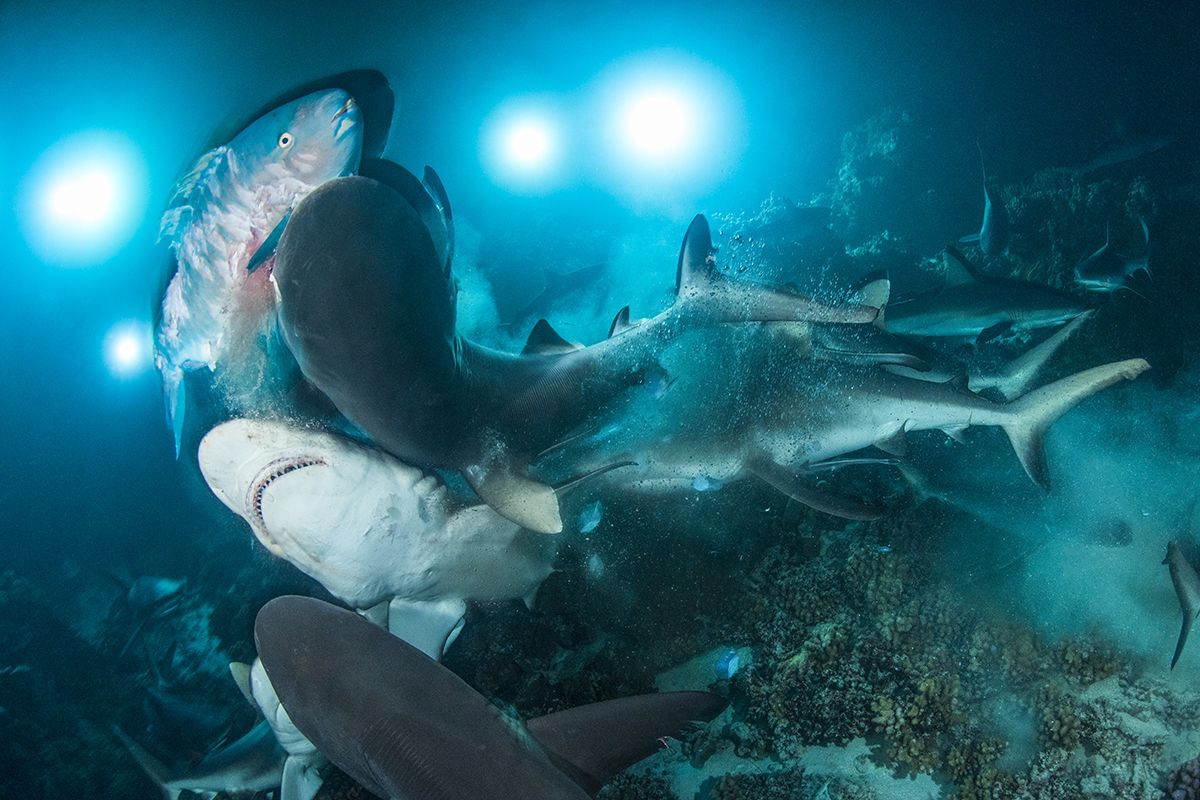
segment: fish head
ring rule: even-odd
[[[406,536],[417,537],[446,521],[446,488],[438,478],[403,463],[387,454],[326,431],[303,429],[272,420],[233,419],[214,428],[201,441],[198,461],[205,479],[217,498],[249,524],[256,537],[271,553],[288,560],[349,603],[369,602],[387,564],[393,564]]]
[[[269,191],[273,195],[267,199],[273,206],[289,209],[313,188],[327,181],[356,171],[361,159],[364,129],[360,108],[352,96],[342,89],[327,89],[311,93],[278,107],[255,120],[230,142],[229,149],[234,154],[242,181],[257,191]]]

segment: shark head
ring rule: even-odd
[[[446,517],[446,487],[437,478],[378,451],[328,432],[296,428],[277,421],[237,419],[219,425],[202,438],[198,464],[214,495],[249,524],[255,536],[272,553],[287,560],[324,585],[333,594],[353,605],[365,608],[385,594],[381,583],[390,576],[378,565],[395,560],[400,535],[419,540],[423,533],[442,527]]]

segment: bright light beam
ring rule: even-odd
[[[554,183],[560,166],[562,137],[560,125],[555,115],[548,109],[526,102],[519,101],[503,107],[495,113],[487,126],[485,137],[485,161],[489,172],[495,180],[511,188],[528,191],[544,190]]]
[[[137,321],[126,321],[114,325],[109,331],[104,340],[104,357],[106,365],[115,378],[131,378],[143,373],[152,363],[152,351],[151,330],[147,324]]]
[[[694,152],[697,135],[698,115],[694,102],[680,87],[652,86],[635,91],[628,99],[621,115],[620,132],[626,148],[635,158],[661,163],[663,159],[680,162]]]
[[[144,214],[149,192],[146,166],[137,148],[123,136],[104,132],[88,132],[68,137],[45,152],[33,166],[25,181],[22,194],[21,221],[26,238],[33,252],[45,262],[63,266],[84,266],[100,263],[111,257],[133,237]]]

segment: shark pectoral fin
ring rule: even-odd
[[[1043,440],[1046,429],[1064,413],[1089,396],[1122,380],[1131,380],[1151,367],[1144,359],[1129,359],[1092,368],[1061,379],[1033,391],[1003,406],[1004,417],[1000,423],[1027,474],[1042,489],[1049,491],[1049,477],[1044,455]]]
[[[595,795],[605,782],[628,767],[658,751],[666,738],[679,736],[694,725],[706,723],[717,717],[727,704],[723,698],[707,692],[671,692],[621,698],[577,707],[529,720],[526,728],[555,765],[591,795]]]
[[[905,420],[898,427],[881,429],[874,444],[879,449],[894,456],[903,457],[907,454],[907,445],[906,432],[909,421]]]
[[[453,599],[434,601],[416,601],[397,597],[392,599],[389,604],[387,628],[389,632],[425,653],[438,662],[461,631],[465,621],[466,604],[463,600]]]
[[[990,326],[982,330],[976,337],[976,344],[984,344],[1002,336],[1012,330],[1014,322],[1006,320]]]
[[[508,465],[486,468],[481,465],[472,465],[462,471],[468,483],[483,501],[503,517],[529,530],[540,533],[552,534],[561,533],[563,526],[557,497],[553,487],[514,472]]]
[[[249,704],[257,711],[261,712],[253,695],[250,681],[251,665],[243,662],[230,662],[229,666],[230,674],[238,689]]]
[[[958,244],[971,244],[978,243],[980,239],[980,235],[978,232],[958,238]]]
[[[301,756],[289,755],[284,763],[282,778],[278,800],[312,800],[320,789],[323,782],[318,769],[322,759],[314,761],[311,756]]]
[[[374,625],[385,628],[388,627],[390,599],[386,599],[374,605],[363,609],[359,609],[358,613]]]
[[[767,459],[759,459],[747,467],[751,473],[784,495],[815,510],[845,519],[858,520],[874,520],[883,517],[885,513],[882,509],[872,508],[843,497],[831,495],[812,488],[806,485],[791,471]]]
[[[246,267],[247,273],[253,273],[268,260],[274,256],[279,241],[290,218],[290,213],[284,215],[267,237],[261,242],[248,261]]]
[[[1034,346],[1005,366],[995,380],[988,382],[1007,400],[1021,396],[1027,392],[1035,379],[1058,349],[1096,313],[1092,310],[1088,310],[1076,317],[1040,343]]]

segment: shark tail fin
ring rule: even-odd
[[[1088,369],[1061,379],[1035,390],[1004,406],[1004,418],[1001,424],[1027,474],[1043,490],[1049,490],[1049,478],[1044,451],[1043,440],[1046,429],[1064,413],[1089,396],[1120,381],[1133,379],[1148,369],[1149,365],[1144,359],[1129,359]]]
[[[664,739],[679,735],[696,723],[706,723],[715,718],[726,707],[726,700],[707,692],[672,692],[628,697],[581,706],[530,720],[527,724],[528,731],[547,753],[556,766],[575,781],[583,790],[594,796],[609,778],[660,749]]]
[[[1048,362],[1064,343],[1075,333],[1095,314],[1090,309],[1069,322],[1040,343],[1034,346],[1005,366],[995,381],[995,387],[1007,401],[1024,395]]]
[[[851,304],[831,304],[777,287],[751,281],[733,280],[717,271],[709,224],[703,215],[697,215],[688,228],[681,248],[677,265],[675,306],[690,306],[702,318],[721,323],[756,322],[786,322],[873,323],[880,312],[878,308]]]
[[[172,431],[175,455],[177,460],[181,454],[183,426],[186,404],[186,394],[184,376],[182,370],[176,368],[163,372],[164,392],[167,419]]]
[[[170,771],[166,766],[134,741],[117,726],[113,725],[112,730],[143,771],[159,788],[163,796],[168,800],[174,800],[178,793],[172,790],[168,785]]]

